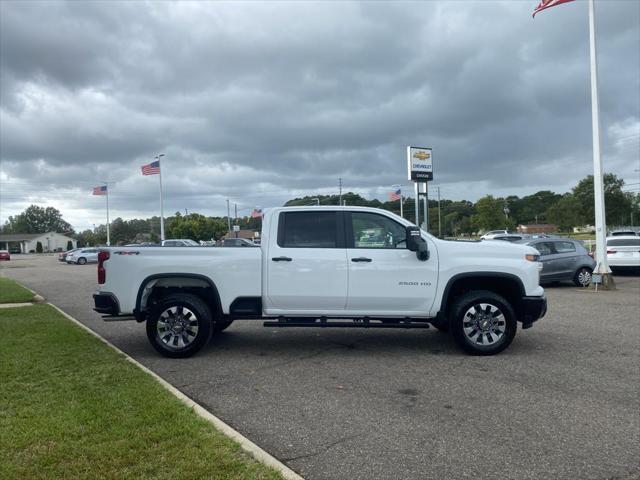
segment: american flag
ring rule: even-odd
[[[93,190],[92,194],[95,195],[107,195],[107,186],[105,185],[101,186],[98,186],[93,188]]]
[[[147,175],[151,175],[160,174],[160,162],[161,161],[157,160],[156,161],[149,163],[151,164],[143,165],[141,168],[142,174],[146,176]]]
[[[390,201],[396,201],[401,200],[401,190],[399,187],[398,189],[389,193],[389,197]]]
[[[541,11],[546,9],[552,7],[565,3],[567,3],[574,0],[541,0],[540,3],[535,9],[533,13],[533,17],[535,17],[535,15]]]
[[[263,216],[263,213],[261,208],[254,208],[251,214],[252,219],[253,218],[259,218]]]

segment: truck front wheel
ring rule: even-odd
[[[213,332],[213,325],[211,312],[208,306],[199,297],[189,294],[172,294],[162,298],[155,304],[146,324],[147,336],[153,347],[164,356],[174,358],[182,358],[191,356],[207,344]]]
[[[497,354],[509,346],[515,335],[517,328],[515,313],[509,302],[501,296],[490,291],[470,291],[457,298],[452,308],[450,326],[455,341],[467,352],[478,355],[490,355]]]

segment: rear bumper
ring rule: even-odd
[[[113,294],[104,292],[103,292],[93,294],[94,304],[94,311],[103,314],[116,316],[120,314],[120,309],[119,304],[117,298]]]
[[[547,301],[546,296],[542,295],[542,296],[529,297],[529,296],[522,297],[522,303],[521,320],[524,329],[531,327],[534,322],[543,317],[547,311]]]

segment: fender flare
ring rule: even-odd
[[[438,313],[439,316],[444,316],[447,306],[449,303],[449,298],[452,286],[457,281],[462,279],[488,277],[505,279],[516,284],[520,297],[525,296],[525,289],[521,279],[517,275],[501,272],[482,271],[478,272],[469,272],[456,274],[449,279],[443,291],[443,295],[440,304],[440,309]]]
[[[184,278],[200,280],[209,285],[213,292],[212,304],[215,309],[214,314],[217,318],[221,318],[223,314],[219,292],[215,284],[210,278],[203,275],[188,273],[163,273],[161,274],[154,274],[147,277],[140,284],[136,297],[136,302],[134,311],[134,315],[138,321],[144,321],[145,317],[146,307],[143,311],[141,308],[142,298],[145,289],[150,282],[165,278]]]

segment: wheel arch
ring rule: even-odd
[[[447,318],[455,297],[472,290],[488,290],[500,295],[510,302],[515,312],[519,316],[521,308],[522,299],[525,295],[525,289],[521,279],[517,275],[501,272],[469,272],[455,275],[449,279],[444,289],[440,305],[439,316]]]
[[[167,293],[171,293],[176,291],[195,294],[203,300],[211,309],[214,318],[221,318],[223,313],[219,292],[215,284],[210,278],[203,275],[188,273],[164,273],[162,274],[154,274],[147,277],[142,281],[137,293],[134,315],[138,321],[145,321],[148,308],[148,301],[153,295],[155,288],[167,288]]]

